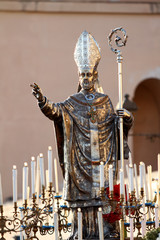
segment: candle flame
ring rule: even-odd
[[[52,147],[50,146],[48,146],[48,150],[51,151],[52,149]]]

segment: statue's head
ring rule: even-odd
[[[100,51],[100,49],[97,43],[90,33],[86,32],[88,31],[84,31],[80,36],[78,40],[75,48],[74,57],[76,63],[78,68],[79,76],[79,82],[82,89],[89,90],[93,88],[94,88],[95,81],[97,80],[97,75],[98,75],[97,71],[97,67],[101,58]]]
[[[79,83],[82,89],[89,90],[94,88],[95,81],[97,80],[97,71],[96,71],[92,69],[85,69],[80,72],[79,73]]]

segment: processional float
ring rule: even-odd
[[[71,232],[71,224],[69,221],[70,208],[68,207],[66,202],[63,202],[62,197],[59,192],[57,169],[57,164],[56,159],[54,159],[55,181],[55,188],[54,190],[52,179],[52,165],[53,159],[51,146],[48,149],[48,170],[46,173],[46,181],[45,179],[43,154],[40,154],[37,158],[37,166],[34,156],[31,160],[31,199],[29,199],[28,188],[28,167],[27,163],[24,163],[23,172],[23,202],[22,206],[18,206],[17,199],[17,170],[16,166],[13,166],[12,174],[13,178],[13,203],[14,205],[12,218],[5,216],[3,207],[2,186],[0,176],[0,230],[1,240],[5,240],[5,233],[20,233],[20,239],[38,239],[37,234],[43,236],[48,234],[50,235],[54,234],[54,239],[65,239],[63,236],[69,232]],[[103,231],[103,218],[112,218],[116,215],[117,219],[116,220],[120,222],[120,235],[116,235],[115,239],[125,239],[128,232],[131,240],[135,237],[141,237],[145,236],[146,232],[154,228],[159,228],[159,193],[160,185],[158,181],[153,192],[152,175],[152,166],[147,166],[148,176],[148,180],[147,180],[145,163],[141,162],[139,166],[140,188],[137,179],[137,166],[132,164],[131,155],[130,156],[129,165],[126,166],[127,177],[127,181],[125,185],[124,173],[125,171],[124,165],[123,132],[123,116],[120,116],[119,127],[120,125],[120,152],[121,168],[119,172],[120,180],[120,184],[115,186],[113,183],[113,171],[112,166],[109,166],[109,188],[104,190],[103,164],[100,165],[100,195],[102,200],[110,209],[110,214],[106,215],[103,211],[103,208],[99,208],[98,214],[99,228],[99,239],[104,240]],[[117,28],[112,30],[108,38],[109,45],[112,51],[117,54],[119,91],[119,108],[123,109],[122,76],[122,54],[119,48],[126,45],[127,38],[126,31],[122,28]],[[78,238],[79,240],[83,239],[82,228],[82,213],[80,207],[77,214],[78,218]],[[157,179],[160,179],[160,155],[158,155],[158,174]],[[41,183],[39,187],[39,178]]]

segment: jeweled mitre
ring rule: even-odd
[[[91,34],[86,31],[83,31],[78,40],[75,48],[74,57],[76,63],[78,68],[79,72],[83,72],[83,70],[91,70],[96,69],[99,62],[101,58],[100,51],[98,44]]]

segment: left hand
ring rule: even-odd
[[[118,116],[121,117],[126,118],[130,118],[131,117],[131,113],[127,110],[123,108],[121,109],[119,109],[116,111]]]

